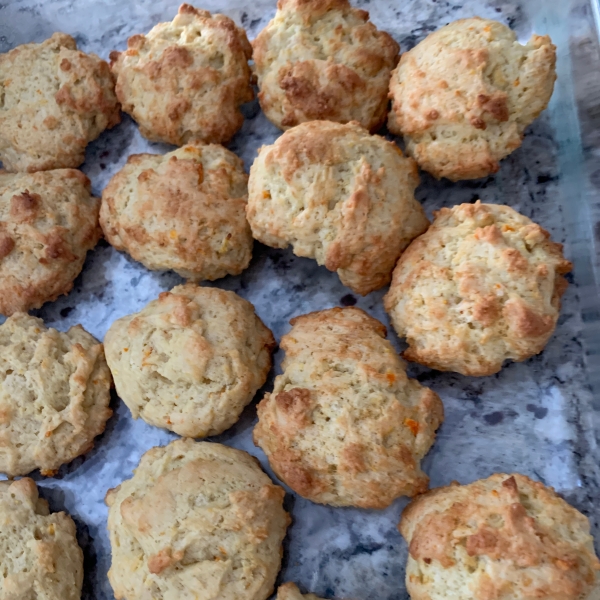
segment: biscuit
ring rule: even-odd
[[[181,4],[177,15],[172,22],[158,24],[146,35],[138,34],[129,38],[127,51],[110,53],[111,67],[117,78],[116,93],[124,111],[132,116],[138,124],[142,135],[152,141],[160,141],[180,146],[194,140],[225,144],[244,124],[240,106],[254,97],[251,85],[251,73],[248,61],[253,51],[243,29],[237,27],[229,17],[197,9],[188,4]]]
[[[0,56],[0,160],[8,171],[34,171],[78,166],[84,162],[86,145],[98,137],[102,131],[120,123],[120,113],[114,90],[114,80],[107,63],[94,54],[86,54],[78,50],[75,40],[67,34],[56,33],[42,43],[21,45]]]
[[[276,377],[273,392],[265,395],[258,407],[259,420],[254,430],[254,440],[265,452],[272,468],[279,478],[300,495],[314,502],[339,506],[355,506],[363,508],[384,508],[400,495],[412,496],[428,489],[428,478],[418,465],[433,443],[436,431],[443,419],[443,406],[437,394],[406,375],[405,366],[386,337],[386,328],[359,308],[334,308],[293,318],[291,331],[282,338],[280,346],[286,354],[282,364],[283,373]]]
[[[385,121],[388,105],[388,86],[391,70],[397,65],[399,46],[386,32],[380,31],[370,22],[368,12],[352,8],[348,0],[278,0],[276,16],[259,34],[253,43],[253,57],[259,88],[259,102],[268,119],[281,129],[286,129],[307,121],[326,120],[344,123],[357,120],[364,127],[372,131],[379,129]]]
[[[286,132],[272,145],[262,147],[250,171],[247,215],[254,238],[269,246],[283,248],[291,244],[296,255],[315,259],[331,271],[337,271],[342,283],[362,295],[382,287],[390,281],[391,273],[400,254],[413,238],[425,231],[429,223],[421,206],[414,198],[414,191],[419,181],[416,165],[412,159],[403,157],[398,147],[379,136],[372,136],[356,123],[342,124],[315,121],[303,124]]]
[[[325,600],[320,598],[313,594],[301,594],[298,588],[294,583],[289,582],[279,586],[275,600]]]
[[[112,325],[105,337],[106,356],[115,381],[117,392],[136,418],[140,417],[150,424],[170,430],[181,435],[195,438],[216,435],[231,427],[265,381],[271,366],[271,352],[275,345],[272,334],[255,313],[252,305],[233,292],[188,284],[163,293],[138,313],[121,318]]]
[[[112,551],[112,564],[108,576],[116,597],[122,600],[192,598],[199,600],[266,600],[272,592],[282,557],[282,543],[290,518],[283,508],[284,489],[272,483],[255,458],[245,452],[219,444],[180,439],[164,447],[153,448],[144,454],[133,477],[107,493],[106,502],[109,507],[108,526]]]
[[[549,240],[550,234],[538,225],[508,206],[477,203],[465,204],[439,210],[429,230],[411,243],[398,262],[389,291],[384,299],[384,305],[399,336],[406,338],[409,348],[402,354],[405,358],[442,371],[452,371],[471,376],[490,375],[499,371],[506,360],[522,361],[542,351],[554,331],[560,311],[560,299],[568,284],[563,275],[571,270],[572,264],[564,258],[561,245]]]
[[[22,173],[10,174],[0,171],[0,313],[6,315],[41,307],[46,301],[52,301],[71,290],[75,279],[81,271],[88,251],[94,248],[101,234],[98,219],[100,201],[90,195],[90,180],[79,171],[72,169],[60,169],[29,174]]]
[[[245,214],[248,178],[243,169],[243,162],[234,154],[220,145],[189,145],[164,155],[142,154],[130,156],[126,164],[111,180],[103,192],[100,213],[100,222],[106,238],[116,249],[125,251],[152,270],[174,269],[181,276],[193,281],[210,280],[241,273],[251,261],[253,239]]]
[[[474,600],[507,600],[533,598],[547,600],[596,600],[600,591],[600,563],[595,554],[588,519],[558,496],[553,490],[522,475],[495,474],[488,478],[468,485],[453,484],[447,487],[439,488],[417,498],[404,510],[399,529],[409,545],[409,555],[406,573],[406,586],[413,600],[445,600],[449,598],[468,598]]]
[[[0,597],[4,600],[22,600],[38,598],[46,600],[80,600],[83,580],[83,553],[77,542],[75,525],[70,516],[63,512],[50,514],[47,502],[39,497],[36,485],[32,479],[25,478],[15,481],[0,481],[0,561],[2,576],[0,580]]]
[[[0,327],[0,472],[12,477],[24,475],[38,468],[43,475],[51,476],[64,464],[92,449],[94,438],[104,431],[105,425],[112,412],[109,408],[111,380],[102,345],[79,325],[62,332],[46,327],[41,319],[18,313],[8,318]]]
[[[411,50],[403,55],[390,80],[390,94],[392,105],[388,120],[388,129],[395,134],[404,136],[407,153],[415,158],[420,167],[438,178],[444,177],[453,181],[485,177],[498,171],[500,161],[521,145],[524,131],[546,107],[552,94],[555,78],[556,49],[548,36],[533,36],[525,46],[519,44],[514,32],[500,22],[478,18],[470,18],[453,22],[428,36]]]

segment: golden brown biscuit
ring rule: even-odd
[[[456,21],[431,34],[411,50],[403,55],[391,78],[390,91],[392,106],[388,121],[389,130],[404,137],[408,154],[416,159],[420,167],[438,178],[445,177],[453,181],[484,177],[499,170],[499,161],[520,146],[524,131],[546,107],[552,94],[555,78],[555,47],[548,36],[533,36],[525,46],[519,44],[514,32],[500,22],[477,18],[470,18]]]
[[[284,248],[291,244],[296,255],[314,258],[328,269],[337,272],[343,284],[363,295],[380,288],[390,281],[392,270],[400,254],[413,238],[425,231],[429,223],[421,206],[414,198],[414,191],[419,181],[415,161],[404,157],[396,145],[379,136],[373,136],[356,123],[343,125],[325,121],[316,121],[300,125],[284,133],[272,146],[262,146],[250,172],[247,214],[254,238],[271,247]]]
[[[114,80],[107,63],[94,54],[86,54],[78,50],[74,39],[65,33],[56,33],[42,43],[21,45],[0,56],[0,160],[8,171],[34,171],[79,166],[83,161],[87,144],[98,137],[102,131],[120,122],[120,113],[114,90]]]
[[[487,479],[463,486],[457,484],[433,490],[413,500],[403,513],[399,529],[409,545],[406,584],[412,600],[445,600],[449,598],[468,598],[472,600],[534,600],[596,600],[600,591],[600,563],[595,554],[588,519],[555,494],[554,490],[521,475],[495,474]]]
[[[90,180],[79,171],[72,169],[60,169],[29,174],[9,174],[0,170],[0,313],[6,315],[41,307],[44,303],[70,291],[83,266],[87,252],[95,246],[101,234],[98,219],[100,201],[90,195]]]
[[[106,357],[115,380],[117,392],[130,409],[134,418],[142,417],[148,423],[192,438],[216,435],[231,427],[265,381],[271,366],[271,352],[275,345],[272,334],[255,313],[252,305],[233,292],[187,284],[163,293],[138,313],[121,318],[112,325],[105,337]]]
[[[365,508],[385,508],[398,496],[419,494],[427,489],[428,478],[418,465],[433,443],[436,431],[443,419],[443,406],[436,393],[407,377],[404,364],[385,337],[386,331],[383,325],[358,308],[334,308],[293,318],[291,331],[282,338],[280,346],[287,353],[282,364],[283,374],[276,377],[273,392],[265,395],[258,407],[259,420],[254,430],[254,440],[263,450],[277,476],[299,494],[315,502],[339,506],[355,506]]]
[[[298,588],[293,582],[288,582],[279,586],[275,600],[325,600],[320,598],[313,594],[302,594]]]
[[[155,270],[172,269],[182,276],[193,281],[210,280],[241,273],[250,263],[252,252],[252,236],[245,214],[248,178],[243,169],[243,162],[236,155],[219,145],[196,143],[163,155],[141,154],[130,156],[126,164],[111,180],[103,192],[100,214],[100,222],[106,238],[117,250],[124,250],[147,267]]]
[[[0,472],[12,477],[23,475],[39,468],[43,475],[53,475],[62,465],[91,450],[95,437],[104,431],[105,425],[112,412],[109,408],[111,380],[102,345],[79,325],[63,333],[45,326],[42,320],[19,312],[8,318],[0,327]]]
[[[522,361],[542,351],[554,331],[560,311],[560,299],[568,284],[563,275],[569,272],[572,264],[564,258],[561,245],[549,240],[550,234],[538,225],[508,206],[485,204],[478,202],[439,210],[429,230],[411,243],[398,262],[389,291],[384,299],[384,305],[399,336],[406,337],[409,347],[404,353],[405,358],[439,370],[452,371],[472,376],[490,375],[499,371],[506,360]]]
[[[242,125],[244,119],[239,106],[253,99],[250,68],[248,64],[252,51],[244,30],[228,17],[195,8],[188,4],[181,4],[177,15],[172,22],[157,24],[147,35],[139,34],[129,37],[127,50],[123,52],[111,52],[111,68],[117,77],[116,92],[124,111],[135,119],[143,136],[150,140],[182,145],[194,140],[218,143],[226,143]]]
[[[153,448],[144,454],[133,477],[107,493],[106,502],[109,507],[108,526],[112,550],[112,564],[108,576],[116,597],[123,600],[192,598],[199,600],[266,600],[272,592],[282,557],[281,544],[290,520],[282,505],[285,490],[273,484],[262,471],[257,460],[245,452],[219,444],[181,439],[162,447]]]
[[[279,0],[275,16],[253,42],[255,70],[258,79],[260,104],[268,119],[283,130],[307,121],[326,120],[344,123],[355,121],[374,132],[384,123],[388,105],[387,93],[390,74],[398,60],[399,45],[386,32],[380,31],[370,22],[368,12],[352,8],[348,0]]]
[[[50,600],[80,600],[83,580],[83,553],[77,542],[75,525],[72,519],[64,512],[50,514],[47,502],[39,497],[36,485],[29,477],[15,481],[0,481],[0,563],[2,570],[0,581],[0,599],[5,600],[27,600],[31,599]]]

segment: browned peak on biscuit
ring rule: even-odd
[[[284,248],[291,244],[296,255],[310,257],[339,275],[342,282],[356,292],[364,295],[388,283],[397,258],[412,239],[427,229],[428,221],[421,206],[414,198],[414,191],[419,181],[415,162],[403,156],[397,146],[381,137],[371,135],[357,123],[341,124],[325,121],[315,121],[302,124],[284,133],[273,145],[262,147],[250,171],[247,216],[255,239],[273,247]]]
[[[0,481],[0,563],[2,570],[0,581],[0,598],[20,600],[39,598],[46,600],[80,600],[83,578],[83,554],[77,542],[75,523],[64,511],[50,514],[47,502],[39,497],[36,485],[32,479],[24,478],[17,481]]]
[[[114,91],[114,80],[107,63],[94,54],[86,54],[77,50],[76,42],[70,35],[56,33],[40,44],[24,44],[0,56],[0,160],[6,169],[12,171],[34,171],[78,166],[83,162],[86,145],[98,137],[102,131],[120,122],[119,106]]]
[[[102,345],[79,325],[64,333],[44,326],[43,320],[19,313],[8,318],[0,327],[0,472],[12,477],[23,475],[39,468],[43,475],[52,475],[60,466],[89,451],[93,446],[93,439],[104,431],[106,421],[113,414],[109,408],[111,380]]]
[[[127,51],[111,53],[111,68],[117,77],[116,92],[125,112],[131,115],[139,125],[142,135],[150,140],[182,145],[192,140],[220,143],[227,142],[242,125],[243,117],[239,109],[240,105],[253,99],[250,68],[247,62],[253,53],[244,30],[226,16],[198,9],[183,3],[173,21],[156,25],[147,35],[137,34],[129,38]]]
[[[252,250],[252,236],[245,214],[248,178],[243,169],[243,162],[234,154],[220,145],[197,142],[164,155],[142,154],[130,156],[126,164],[111,180],[103,192],[100,220],[106,239],[118,250],[124,250],[147,267],[154,270],[172,269],[182,276],[193,281],[210,280],[241,273],[250,263]]]
[[[0,313],[6,315],[41,307],[44,303],[70,291],[83,266],[87,252],[95,246],[101,234],[98,223],[99,199],[90,196],[90,182],[81,172],[73,169],[60,169],[46,172],[10,174],[0,171]]]
[[[254,430],[254,440],[265,452],[275,473],[296,492],[312,501],[337,506],[354,506],[366,508],[384,508],[399,496],[416,494],[427,490],[428,478],[421,470],[419,463],[433,443],[436,431],[443,419],[443,406],[437,394],[406,376],[404,364],[385,337],[385,326],[358,308],[334,308],[297,317],[291,321],[293,328],[281,339],[281,347],[286,354],[282,364],[283,374],[276,377],[273,392],[265,395],[258,407],[259,421]]]
[[[288,582],[279,586],[275,600],[325,600],[318,597],[314,594],[302,594],[298,588],[293,582]]]
[[[109,506],[108,527],[112,550],[112,564],[108,576],[116,597],[122,600],[192,598],[199,600],[265,600],[272,594],[282,555],[281,544],[290,520],[283,508],[284,489],[272,483],[255,458],[245,452],[219,444],[180,439],[164,447],[156,447],[145,453],[132,478],[106,494],[106,502]]]
[[[355,120],[371,131],[377,130],[384,122],[388,104],[387,91],[390,73],[398,61],[399,45],[386,33],[378,30],[369,20],[367,11],[352,8],[348,0],[279,0],[277,14],[253,42],[255,69],[260,90],[259,99],[262,108],[269,120],[283,130],[303,122],[315,120],[329,120],[345,123]]]
[[[436,176],[456,180],[484,177],[498,170],[500,160],[520,146],[524,131],[546,107],[552,94],[555,78],[555,47],[548,36],[533,36],[526,45],[520,45],[514,32],[501,23],[491,20],[471,18],[456,21],[431,34],[411,50],[403,55],[391,78],[390,91],[392,106],[388,122],[389,131],[404,136],[408,153],[416,159],[420,167]]]
[[[403,513],[399,529],[410,546],[405,585],[414,600],[445,600],[449,598],[468,598],[474,600],[534,600],[596,600],[600,591],[600,562],[595,554],[588,519],[557,495],[553,490],[522,475],[496,474],[486,479],[462,486],[457,484],[433,490],[412,501]]]
[[[550,241],[550,234],[538,225],[508,206],[477,203],[440,209],[428,231],[413,241],[398,261],[389,291],[384,299],[385,307],[398,334],[407,338],[409,347],[404,353],[405,358],[439,370],[455,371],[465,375],[478,376],[489,375],[499,371],[506,360],[522,361],[542,351],[554,331],[560,311],[560,299],[568,284],[563,275],[570,271],[572,264],[563,257],[562,245]]]

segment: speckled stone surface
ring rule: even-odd
[[[457,480],[465,483],[498,471],[521,472],[552,486],[590,517],[596,537],[600,532],[600,453],[597,436],[600,429],[600,402],[591,387],[599,377],[598,296],[593,284],[594,253],[591,247],[591,222],[598,216],[598,200],[597,139],[589,136],[589,124],[598,117],[597,104],[590,100],[590,70],[598,67],[588,1],[436,0],[364,0],[356,4],[369,10],[375,23],[391,32],[406,51],[435,28],[452,20],[476,14],[508,22],[524,40],[533,32],[550,33],[559,47],[559,81],[550,107],[528,131],[522,147],[502,163],[500,173],[488,179],[454,184],[437,182],[424,174],[417,194],[429,214],[440,207],[477,200],[509,204],[545,226],[556,240],[564,242],[567,255],[576,262],[557,330],[543,354],[524,363],[509,365],[497,376],[477,379],[441,373],[411,365],[410,373],[443,397],[447,416],[437,441],[424,464],[434,487]],[[325,597],[391,600],[407,599],[404,583],[405,544],[396,528],[405,499],[382,511],[336,509],[315,505],[289,493],[285,501],[294,518],[286,542],[281,581],[294,580],[303,588]],[[55,478],[36,477],[54,510],[65,509],[74,517],[85,552],[85,599],[107,600],[114,598],[106,576],[111,559],[106,527],[105,491],[129,477],[144,451],[175,436],[132,419],[126,407],[114,397],[115,414],[93,451],[63,468]],[[19,44],[44,39],[56,30],[74,34],[81,48],[107,57],[111,50],[124,48],[127,37],[175,16],[178,0],[6,0],[0,3],[0,52]],[[337,276],[307,259],[294,257],[291,251],[272,250],[256,244],[251,267],[240,276],[221,280],[213,284],[239,293],[253,303],[278,340],[288,329],[291,316],[336,305],[357,305],[390,325],[380,303],[384,290],[360,299],[340,284]],[[63,330],[79,322],[101,340],[114,319],[137,310],[181,280],[175,274],[150,272],[103,242],[90,255],[72,293],[36,311],[48,324]],[[145,142],[128,116],[89,147],[84,168],[97,195],[132,152],[165,152],[168,147]],[[279,134],[254,103],[245,107],[247,121],[230,146],[250,165],[260,144],[272,142]],[[246,27],[252,39],[274,13],[274,1],[209,0],[198,6],[226,13]],[[233,428],[214,440],[247,450],[266,463],[263,453],[252,445],[251,432],[256,413],[253,402]],[[403,345],[391,331],[390,337],[399,350]],[[583,122],[584,146],[578,132]],[[276,353],[276,373],[282,356]],[[590,66],[581,72],[584,57]]]

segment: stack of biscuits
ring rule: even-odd
[[[410,549],[405,583],[412,600],[591,600],[600,594],[600,567],[586,518],[546,486],[519,474],[496,474],[484,480],[432,489],[421,464],[445,418],[442,398],[408,374],[405,360],[475,378],[497,374],[508,361],[523,361],[542,351],[555,331],[571,265],[543,227],[508,206],[475,202],[441,209],[430,219],[414,196],[422,171],[454,181],[494,175],[502,159],[519,147],[525,130],[548,104],[555,80],[555,48],[548,37],[535,35],[523,46],[505,24],[476,17],[449,23],[401,55],[397,42],[346,0],[279,0],[274,18],[252,42],[229,17],[183,4],[173,20],[131,37],[124,52],[110,52],[110,63],[78,50],[73,37],[58,32],[42,43],[21,45],[0,57],[0,313],[7,317],[0,330],[0,471],[10,478],[0,483],[0,598],[79,599],[83,580],[83,558],[72,519],[65,512],[50,513],[29,473],[53,477],[62,466],[89,451],[111,416],[110,392],[112,385],[133,416],[183,437],[165,446],[149,449],[130,479],[106,493],[112,556],[109,579],[118,600],[267,600],[274,592],[290,517],[283,506],[286,491],[329,506],[383,509],[402,496],[412,498],[398,526]],[[331,308],[295,317],[279,344],[285,354],[280,374],[258,404],[254,440],[282,485],[276,485],[249,453],[202,439],[230,429],[268,379],[277,342],[250,302],[233,292],[198,284],[242,273],[252,260],[253,240],[315,260],[361,296],[390,285],[383,302],[394,329],[408,346],[402,358],[388,339],[385,325],[357,307]],[[87,256],[101,238],[153,271],[174,271],[186,280],[135,313],[113,322],[102,344],[79,325],[61,333],[27,312],[70,292]],[[167,154],[132,154],[96,199],[89,180],[80,170],[87,144],[120,122],[120,110],[131,115],[145,138],[178,146]],[[255,96],[268,119],[284,132],[273,144],[261,148],[247,175],[242,160],[224,146],[244,124],[241,106]],[[277,600],[322,600],[289,582],[278,587]],[[386,123],[390,132],[403,139],[405,149],[376,134]]]

